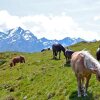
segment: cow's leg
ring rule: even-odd
[[[78,88],[78,97],[81,97],[81,78],[78,74],[77,78]]]
[[[67,55],[65,56],[66,60],[66,65],[67,63]]]
[[[60,58],[61,54],[60,56],[61,52],[60,50],[59,53],[59,60]]]
[[[25,64],[25,59],[23,61]]]
[[[84,92],[84,96],[87,96],[87,92],[89,81],[91,77],[91,76],[90,74],[87,78],[86,76],[86,82]]]
[[[53,51],[53,59],[55,59],[55,51]]]
[[[14,64],[13,62],[14,66],[16,65],[15,61]]]
[[[82,82],[81,89],[81,93],[84,94],[85,85],[84,82],[84,77],[82,77]]]

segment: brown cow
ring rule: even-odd
[[[18,57],[14,57],[11,61],[10,63],[10,67],[12,67],[16,65],[16,63],[25,63],[25,58],[22,56],[16,56]]]

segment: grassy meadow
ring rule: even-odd
[[[77,85],[75,76],[70,65],[71,64],[65,64],[65,59],[62,52],[61,56],[61,60],[53,60],[52,57],[52,52],[51,50],[49,51],[40,52],[34,53],[24,53],[12,52],[8,52],[0,53],[0,100],[100,100],[100,84],[96,79],[95,75],[93,74],[90,80],[88,91],[88,95],[89,96],[77,98]],[[94,42],[88,43],[82,42],[69,47],[71,49],[75,51],[84,49],[90,51],[90,52],[95,58],[96,49],[97,49],[100,42]],[[25,56],[26,62],[21,64],[19,63],[15,66],[11,68],[9,67],[9,63],[12,57],[13,57],[20,54]]]

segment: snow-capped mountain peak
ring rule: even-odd
[[[32,40],[30,41],[38,39],[33,35],[33,33],[28,30],[25,30],[20,27],[19,27],[12,29],[7,31],[6,35],[7,33],[7,38],[12,38],[12,41],[21,40],[19,39],[28,40]]]
[[[35,40],[33,41],[37,40],[37,36],[36,38],[33,33],[28,30],[24,31],[24,32],[23,36],[25,40]]]
[[[22,29],[21,27],[18,27],[13,29],[6,31],[8,32],[2,33],[4,32],[0,32],[0,51],[12,51],[27,52],[35,52],[40,51],[44,48],[49,48],[47,47],[51,48],[52,44],[57,43],[59,43],[63,45],[64,46],[68,46],[76,43],[79,42],[83,41],[84,40],[80,38],[74,39],[73,39],[69,37],[67,37],[61,40],[49,40],[44,37],[40,39],[37,39],[36,35],[35,37],[34,35],[31,31]]]

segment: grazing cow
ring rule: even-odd
[[[100,44],[99,46],[96,53],[96,58],[99,62],[100,58]]]
[[[71,63],[72,68],[75,73],[77,79],[78,87],[78,97],[81,97],[82,95],[85,96],[87,95],[87,91],[90,78],[91,78],[91,74],[93,73],[96,74],[96,77],[99,82],[100,80],[100,65],[98,61],[87,51],[78,51],[76,52],[75,52],[72,54]]]
[[[65,52],[66,64],[68,60],[68,62],[69,62],[73,53],[75,52],[67,48]]]
[[[16,65],[16,63],[25,63],[25,58],[22,56],[16,56],[18,57],[14,57],[11,61],[10,63],[10,67],[12,67]]]
[[[48,49],[42,49],[41,52],[48,50],[50,50],[50,48],[46,48]]]
[[[42,49],[41,52],[46,51],[46,49]]]
[[[50,48],[47,48],[47,50],[50,50]]]
[[[56,59],[57,57],[58,51],[59,53],[59,60],[60,58],[60,54],[62,50],[63,52],[65,57],[65,48],[60,44],[54,44],[52,45],[53,55],[53,59]]]

